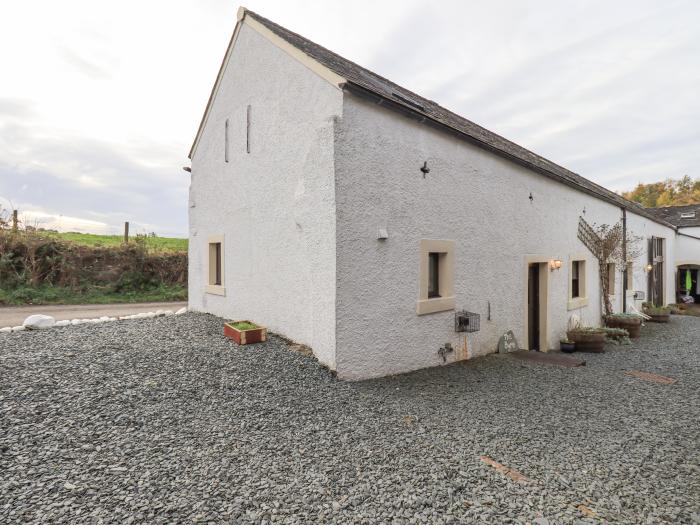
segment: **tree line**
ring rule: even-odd
[[[628,192],[623,192],[621,196],[638,203],[645,207],[655,208],[659,207],[676,206],[695,204],[700,204],[700,179],[693,179],[687,175],[679,179],[668,179],[664,181],[645,184],[639,183],[636,188]]]

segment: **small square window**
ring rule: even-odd
[[[455,309],[455,300],[453,284],[454,278],[454,241],[448,240],[435,240],[424,239],[420,240],[419,264],[420,280],[418,284],[419,295],[416,305],[416,314],[421,315],[451,310]]]

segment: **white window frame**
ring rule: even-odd
[[[224,296],[226,295],[226,290],[224,285],[225,281],[225,250],[224,235],[214,235],[208,237],[207,251],[206,252],[207,256],[206,275],[205,274],[206,282],[205,291],[207,293]],[[220,284],[216,284],[215,280],[216,272],[216,261],[215,257],[216,251],[216,244],[220,244]]]
[[[454,248],[455,244],[453,240],[441,240],[421,239],[419,248],[420,266],[419,296],[416,305],[417,315],[422,315],[455,309],[454,280]],[[439,297],[428,297],[429,279],[429,253],[439,253],[438,273]]]

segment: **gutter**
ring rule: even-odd
[[[549,178],[615,206],[624,208],[635,214],[667,227],[677,232],[678,228],[674,225],[656,217],[634,204],[616,200],[605,196],[549,170],[535,165],[476,138],[423,113],[408,105],[389,98],[352,81],[348,81],[340,86],[343,90],[357,96],[394,110],[412,119],[467,141],[515,163]]]
[[[695,236],[690,234],[684,233],[680,231],[677,231],[676,233],[681,236],[683,236],[698,240],[700,240],[700,237]]]

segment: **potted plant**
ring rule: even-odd
[[[573,341],[577,351],[600,353],[604,352],[604,347],[606,340],[606,334],[605,330],[599,328],[580,326],[578,326],[571,329],[567,332],[567,339]]]
[[[576,349],[575,342],[566,338],[564,338],[560,340],[560,350],[563,352],[567,353],[571,353],[575,351]]]
[[[613,328],[618,328],[626,330],[629,334],[629,338],[639,338],[641,330],[642,317],[636,314],[620,313],[615,313],[605,317],[606,326]]]
[[[262,342],[266,341],[267,329],[252,322],[247,320],[243,320],[241,321],[231,321],[224,324],[224,335],[228,337],[240,345]]]
[[[668,323],[670,319],[670,309],[666,307],[652,306],[648,306],[644,311],[644,313],[650,316],[650,321],[655,322],[664,323]]]

